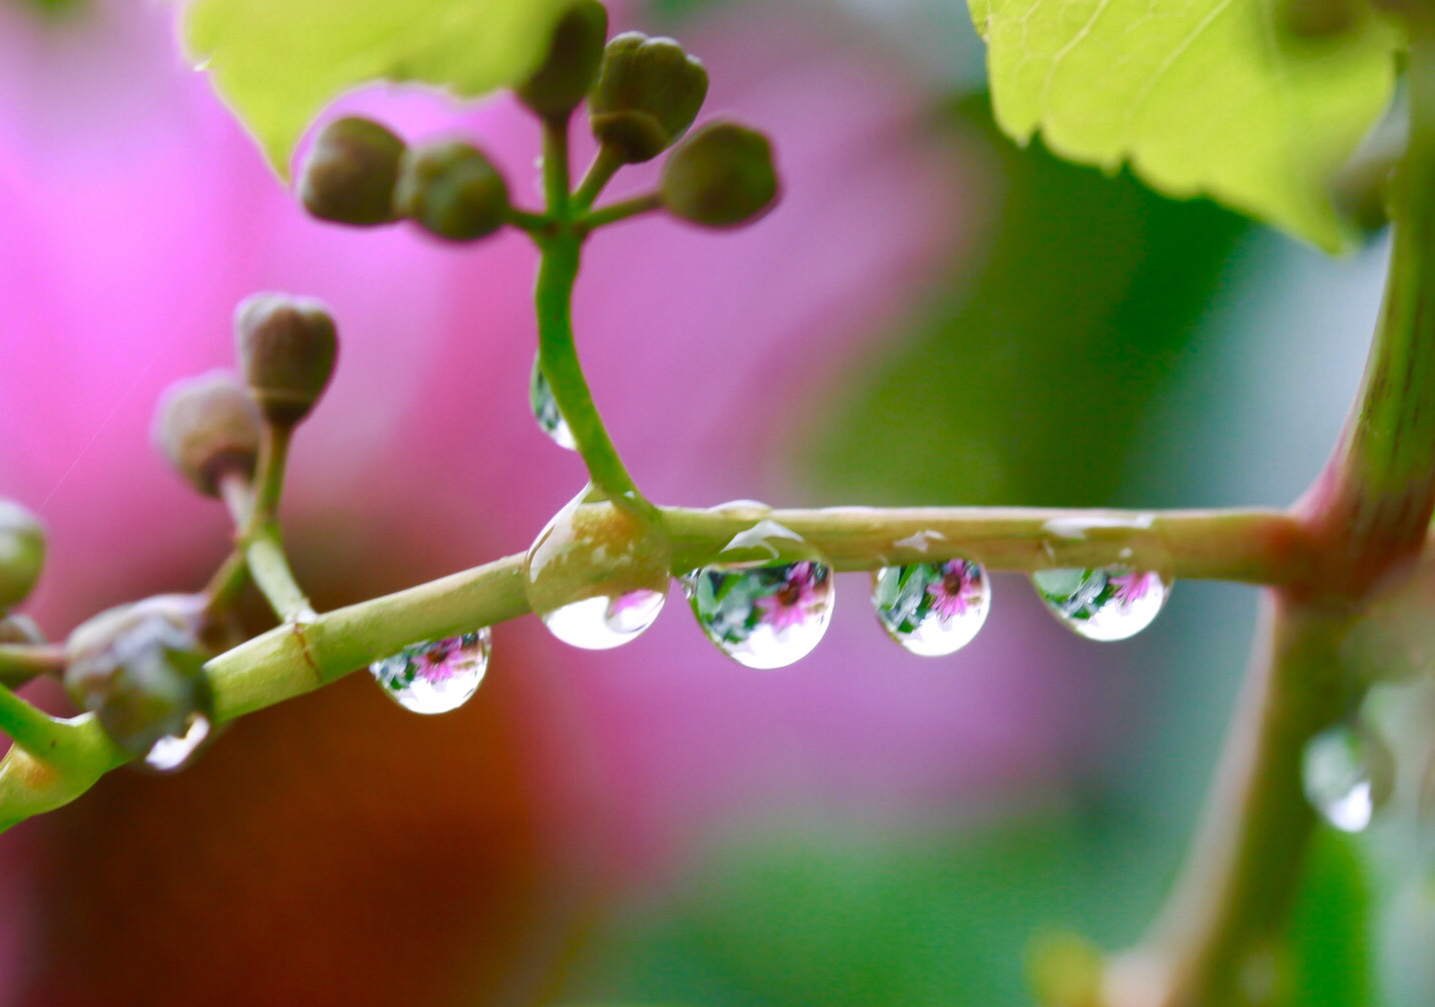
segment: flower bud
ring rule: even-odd
[[[763,134],[729,122],[719,122],[705,126],[679,145],[664,163],[660,185],[660,194],[664,207],[675,216],[699,225],[715,228],[733,227],[756,221],[776,204],[778,185],[770,142]]]
[[[237,307],[235,318],[237,353],[247,383],[266,421],[290,427],[306,417],[322,394],[333,373],[337,355],[337,334],[335,324],[325,305],[316,300],[271,293],[251,295]]]
[[[594,135],[602,144],[616,152],[626,164],[650,160],[669,147],[693,123],[706,95],[709,80],[702,62],[687,54],[677,42],[668,38],[650,38],[635,31],[614,37],[606,47],[601,71],[589,105]]]
[[[208,656],[199,640],[206,600],[202,595],[171,595],[154,597],[103,612],[77,628],[67,640],[64,684],[72,700],[83,709],[96,713],[104,729],[122,749],[134,756],[145,756],[162,740],[186,736],[196,716],[212,718],[212,692],[202,667]]]
[[[412,149],[405,157],[398,182],[395,204],[398,212],[437,237],[454,242],[471,241],[491,235],[502,227],[509,206],[508,185],[490,160],[479,149],[461,141],[440,141]]]
[[[152,440],[169,463],[203,495],[218,496],[221,477],[234,471],[248,478],[253,474],[258,454],[261,422],[258,410],[247,391],[230,375],[220,372],[177,381],[166,390],[158,405],[152,430]]]
[[[39,577],[44,563],[46,548],[45,532],[38,519],[27,509],[12,501],[0,499],[0,612],[23,601],[32,591]]]
[[[515,90],[522,104],[541,116],[555,118],[566,117],[580,104],[594,85],[602,62],[608,22],[607,11],[598,0],[578,0],[556,23],[548,53],[544,61],[531,77]]]
[[[346,117],[328,123],[316,138],[301,171],[299,194],[301,201],[310,214],[323,220],[356,226],[373,226],[394,222],[393,197],[405,144],[402,139],[379,123],[361,117]]]

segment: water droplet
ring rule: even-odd
[[[765,519],[734,538],[722,552],[735,558],[729,562],[720,562],[692,572],[684,580],[692,610],[704,632],[726,655],[749,668],[772,669],[788,665],[811,653],[825,633],[835,601],[833,572],[812,547],[789,529]]]
[[[461,636],[414,644],[394,655],[371,664],[370,671],[389,697],[405,709],[422,714],[440,714],[455,710],[472,697],[485,675],[491,650],[491,629],[483,628]]]
[[[1060,620],[1079,635],[1098,641],[1114,641],[1129,638],[1148,626],[1160,612],[1170,592],[1171,583],[1157,573],[1115,566],[1092,569],[1068,568],[1039,571],[1031,576],[1040,597]]]
[[[630,511],[616,505],[586,506],[586,494],[581,494],[552,519],[529,550],[525,563],[526,587],[530,606],[554,636],[572,646],[593,650],[611,649],[634,639],[655,622],[665,603],[670,576],[671,550],[665,537]]]
[[[196,756],[211,732],[211,722],[203,713],[195,712],[187,718],[185,734],[165,736],[156,741],[142,760],[149,769],[163,773],[175,772],[187,766]]]
[[[989,580],[980,564],[959,558],[953,560],[882,568],[874,573],[873,603],[879,622],[891,637],[909,651],[920,656],[943,656],[953,653],[972,641],[986,620],[990,606]]]
[[[1376,812],[1390,796],[1394,782],[1394,759],[1385,743],[1371,730],[1358,724],[1340,723],[1318,734],[1307,745],[1303,754],[1302,775],[1304,791],[1312,806],[1332,827],[1348,833],[1358,833],[1368,827]]]
[[[539,428],[561,447],[570,450],[576,450],[576,442],[566,421],[559,409],[551,388],[539,365],[539,360],[535,358],[530,381],[529,400],[532,413]]]

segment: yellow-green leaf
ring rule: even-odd
[[[1274,0],[970,0],[973,15],[989,44],[989,71],[996,117],[1007,133],[1024,144],[1037,129],[1060,156],[1114,171],[1127,162],[1149,185],[1173,197],[1209,196],[1333,251],[1345,238],[1326,190],[1330,174],[1344,162],[1389,103],[1394,75],[1395,29],[1372,14],[1336,40],[1293,40],[1278,26]]]
[[[184,13],[183,35],[191,58],[210,71],[215,88],[254,137],[275,171],[286,178],[290,157],[302,133],[324,105],[343,92],[374,80],[413,81],[442,87],[461,97],[475,97],[522,80],[540,61],[556,18],[572,0],[194,0]]]

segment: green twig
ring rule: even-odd
[[[580,212],[588,210],[612,178],[625,164],[613,147],[605,144],[600,146],[583,179],[573,197],[573,207]]]
[[[661,194],[654,192],[610,204],[592,211],[581,217],[578,222],[580,227],[586,232],[614,223],[657,210],[662,208]]]
[[[63,673],[66,663],[64,648],[58,645],[44,644],[0,644],[0,685],[16,687],[40,675]]]

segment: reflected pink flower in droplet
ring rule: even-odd
[[[1144,571],[1131,571],[1108,577],[1108,584],[1113,587],[1113,597],[1124,605],[1129,606],[1147,595],[1155,587],[1158,577],[1154,572]]]
[[[927,586],[925,593],[933,598],[932,610],[938,613],[944,621],[962,616],[980,600],[980,570],[961,560],[951,560],[942,565],[942,579]]]
[[[802,625],[814,611],[822,607],[826,584],[817,578],[815,564],[807,560],[793,565],[788,572],[786,582],[772,594],[761,597],[756,602],[756,607],[762,614],[762,622],[779,635],[789,628]]]

